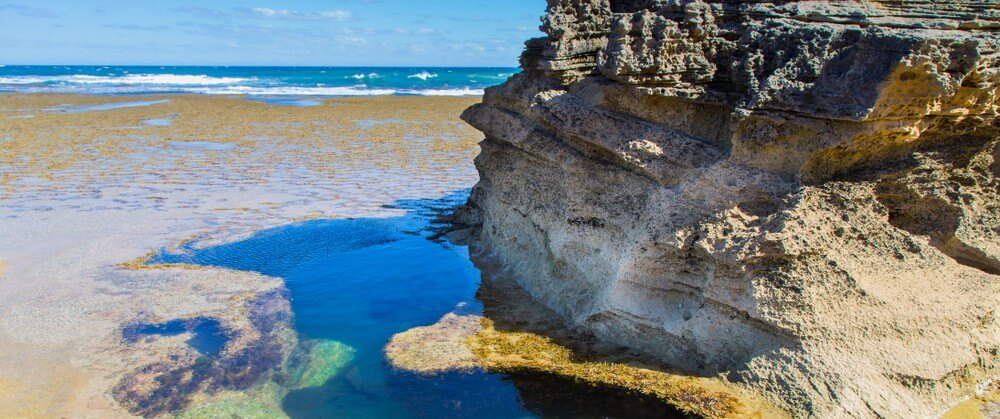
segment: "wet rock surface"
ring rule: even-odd
[[[528,41],[522,62],[525,72],[488,91],[482,103],[465,111],[464,118],[487,135],[476,163],[482,177],[461,215],[464,224],[479,224],[482,243],[534,298],[577,329],[700,375],[721,374],[800,416],[911,416],[937,413],[970,393],[976,384],[998,374],[1000,331],[994,312],[1000,305],[1000,182],[996,168],[1000,135],[997,94],[1000,83],[1000,9],[991,2],[766,2],[551,0],[542,28],[549,36]]]

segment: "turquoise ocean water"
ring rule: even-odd
[[[320,96],[399,95],[480,95],[486,87],[501,83],[519,70],[515,68],[351,67],[200,67],[154,66],[1,66],[0,71],[0,92],[37,92],[115,95],[161,93],[229,94],[288,96],[293,95]]]

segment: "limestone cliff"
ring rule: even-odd
[[[484,245],[508,266],[529,293],[574,326],[608,341],[637,348],[672,364],[701,374],[726,374],[731,380],[765,395],[799,416],[905,416],[934,414],[968,393],[976,383],[997,376],[1000,362],[1000,137],[1000,5],[991,1],[857,1],[549,0],[542,27],[547,37],[529,40],[521,61],[524,72],[487,92],[483,103],[470,108],[463,117],[487,135],[476,163],[482,175],[469,203]]]

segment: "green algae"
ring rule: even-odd
[[[324,385],[328,380],[345,372],[346,366],[353,360],[355,352],[353,348],[338,341],[326,340],[315,340],[302,342],[308,349],[303,362],[291,371],[291,388],[296,389],[311,387],[318,387]]]
[[[566,378],[597,388],[615,388],[658,400],[674,407],[685,413],[709,418],[736,417],[788,417],[786,413],[764,401],[749,396],[733,386],[717,378],[696,377],[676,374],[624,363],[587,361],[579,358],[571,349],[556,343],[548,337],[529,332],[502,331],[495,328],[493,321],[483,318],[482,323],[483,330],[468,338],[466,343],[477,357],[480,364],[488,370],[503,373],[547,374]]]
[[[296,365],[288,368],[289,379],[284,386],[271,381],[251,391],[245,392],[228,391],[214,395],[207,401],[197,402],[176,417],[180,419],[193,419],[227,417],[250,418],[288,418],[282,408],[282,399],[292,390],[323,386],[329,379],[342,375],[354,357],[355,349],[338,341],[324,340],[303,341],[304,354]]]
[[[233,418],[288,418],[281,408],[281,400],[286,392],[274,383],[270,383],[256,391],[247,393],[233,392],[228,392],[211,401],[198,404],[175,416],[179,419],[202,419],[226,417]]]

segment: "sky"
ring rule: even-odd
[[[221,0],[151,0],[129,1],[97,0],[0,0],[0,64],[79,65],[230,65],[323,66],[482,66],[515,67],[525,39],[538,36],[539,17],[544,13],[546,0],[263,0],[256,2]]]

